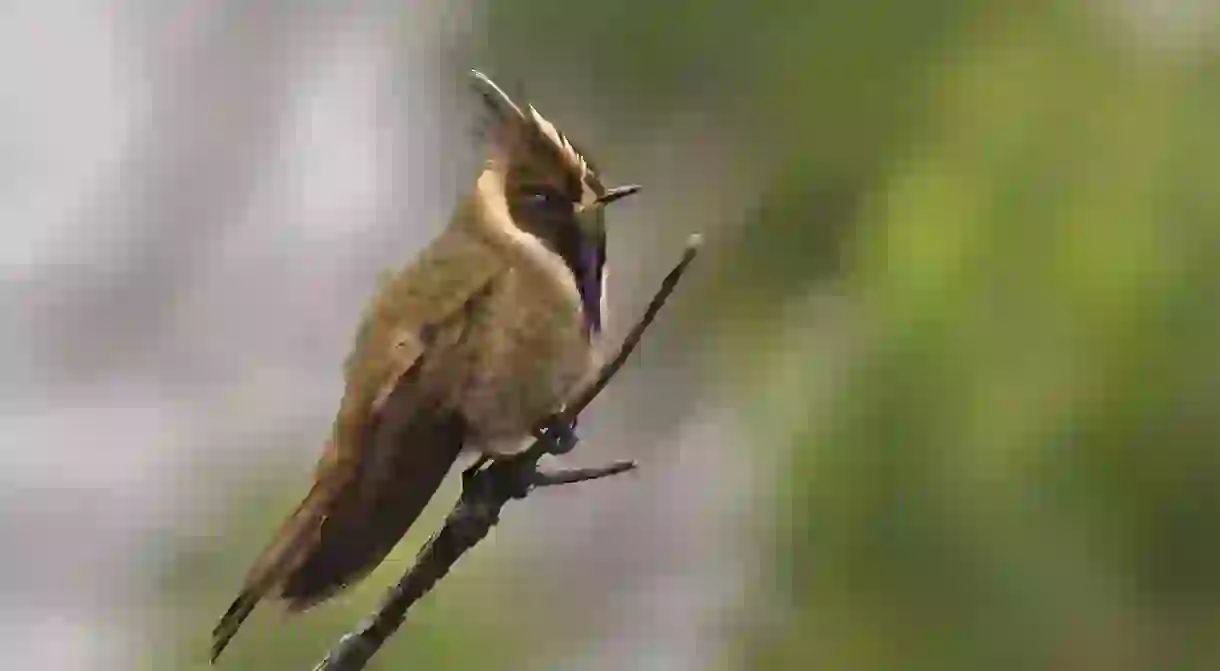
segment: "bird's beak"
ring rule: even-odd
[[[608,189],[605,194],[596,201],[599,206],[604,206],[626,197],[634,194],[641,189],[641,185],[627,185]]]

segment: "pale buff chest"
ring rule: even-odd
[[[466,360],[465,373],[457,391],[457,404],[472,430],[467,446],[481,451],[499,453],[516,451],[535,424],[560,408],[581,383],[589,379],[597,364],[595,348],[587,338],[575,286],[533,286],[533,275],[512,269],[497,277],[469,314],[468,332],[452,354]]]

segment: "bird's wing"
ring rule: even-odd
[[[452,345],[466,327],[463,313],[505,268],[505,263],[477,238],[452,226],[421,253],[416,262],[381,281],[378,292],[364,314],[353,351],[345,363],[346,390],[329,440],[317,465],[314,485],[299,506],[285,521],[249,571],[242,591],[214,630],[213,659],[218,655],[260,599],[272,590],[279,590],[293,608],[305,607],[358,578],[379,563],[430,498],[461,448],[461,419],[452,408],[438,407],[419,383],[419,372],[430,356]]]
[[[354,348],[344,364],[346,387],[340,410],[335,420],[333,439],[318,468],[327,468],[332,463],[358,459],[364,447],[361,434],[381,409],[398,382],[433,344],[443,325],[458,314],[477,293],[505,268],[505,262],[480,240],[464,231],[451,227],[431,244],[415,262],[393,275],[382,278],[378,292],[366,311],[358,331]]]

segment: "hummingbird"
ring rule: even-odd
[[[407,266],[384,276],[357,329],[354,347],[344,363],[344,393],[309,490],[249,570],[242,589],[213,631],[213,663],[260,600],[274,598],[294,614],[324,601],[371,573],[406,533],[462,454],[473,452],[485,461],[518,451],[535,430],[595,378],[602,361],[601,336],[605,318],[606,238],[604,207],[639,190],[637,185],[606,188],[590,160],[531,105],[520,107],[482,72],[471,71],[471,83],[483,106],[487,154],[473,188],[459,201],[445,229]],[[572,427],[547,427],[560,443],[573,444]]]

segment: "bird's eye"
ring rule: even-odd
[[[527,188],[522,194],[522,199],[524,203],[532,207],[538,207],[550,210],[565,210],[573,208],[571,202],[558,192],[553,189],[545,187]]]

